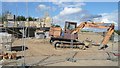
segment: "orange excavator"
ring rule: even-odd
[[[50,30],[50,37],[51,35],[50,43],[55,42],[53,41],[58,41],[60,42],[56,42],[55,47],[57,43],[58,44],[61,44],[61,40],[62,42],[63,40],[66,44],[67,41],[70,45],[72,43],[70,43],[72,39],[73,45],[79,44],[77,45],[81,45],[80,44],[84,45],[84,43],[78,43],[80,42],[75,40],[78,39],[78,32],[82,29],[86,27],[94,28],[107,29],[106,35],[105,36],[100,45],[99,49],[101,49],[105,48],[105,47],[107,44],[110,38],[114,32],[114,24],[113,23],[109,23],[109,26],[108,23],[100,23],[94,22],[96,23],[90,22],[85,22],[81,23],[78,27],[76,22],[70,22],[66,21],[65,26],[65,28],[63,32],[62,29],[59,27],[60,28],[56,27],[51,27]],[[63,42],[62,43],[64,44]]]

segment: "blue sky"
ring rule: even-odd
[[[109,13],[113,11],[118,9],[118,3],[116,2],[90,2],[86,3],[86,6],[84,6],[84,9],[88,10],[89,12],[93,14],[104,13]]]
[[[90,20],[92,20],[96,22],[98,21],[100,22],[111,23],[115,23],[116,27],[117,25],[116,29],[118,26],[118,2],[26,2],[28,3],[24,2],[2,2],[2,9],[3,13],[5,11],[9,11],[13,13],[11,14],[20,15],[27,16],[27,12],[28,14],[28,16],[35,17],[43,17],[44,13],[47,12],[49,13],[50,17],[52,17],[55,24],[60,24],[58,25],[64,26],[63,22],[64,23],[67,20],[79,22]],[[27,6],[28,7],[28,13],[27,11]]]
[[[109,13],[113,11],[118,9],[118,3],[116,2],[85,2],[86,5],[82,7],[83,9],[88,11],[92,14],[107,13]],[[55,16],[55,15],[59,14],[60,10],[61,11],[59,7],[51,2],[29,2],[27,3],[28,5],[28,15],[30,16],[37,17],[41,16],[44,12],[45,11],[40,11],[36,9],[38,6],[38,5],[43,4],[47,6],[50,6],[56,8],[56,9],[57,10],[53,11],[50,9],[48,9],[49,12],[51,16]],[[27,2],[3,2],[2,5],[3,10],[2,8],[3,12],[5,9],[5,11],[9,11],[13,13],[13,14],[22,15],[26,16],[27,14],[26,3]],[[17,12],[16,10],[17,8]]]
[[[43,13],[47,11],[48,12],[50,12],[50,15],[53,16],[59,13],[60,10],[58,9],[56,12],[52,13],[50,9],[49,9],[45,11],[43,11],[37,10],[38,6],[38,5],[43,4],[47,6],[53,6],[57,8],[58,8],[58,7],[50,2],[27,2],[29,3],[23,2],[3,2],[2,5],[3,11],[6,10],[4,11],[9,11],[13,13],[11,14],[24,15],[22,16],[27,16],[27,8],[26,10],[28,4],[28,15],[34,17],[39,17],[43,15]],[[17,8],[17,12],[16,10]]]

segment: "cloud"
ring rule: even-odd
[[[39,7],[37,8],[41,9],[45,9],[47,7],[45,5],[41,4],[37,6]]]
[[[110,13],[103,13],[99,14],[103,17],[97,18],[92,19],[95,21],[97,21],[107,23],[114,23],[116,27],[115,27],[117,30],[118,26],[118,10],[116,10]]]
[[[97,19],[102,17],[102,15],[93,15],[89,13],[89,14],[84,15],[80,20],[83,21],[88,21],[89,20],[94,21],[94,19],[96,19],[97,17]]]
[[[3,2],[43,2],[45,1],[39,0],[0,0]]]
[[[115,25],[115,29],[118,29],[118,10],[116,10],[110,13],[104,13],[98,14],[102,17],[91,18],[92,21],[97,22],[112,23],[116,24]]]
[[[119,0],[49,0],[50,3],[51,1],[54,2],[119,2]]]
[[[118,10],[114,11],[111,13],[105,13],[101,14],[102,16],[101,22],[108,22],[106,23],[110,22],[108,23],[113,23],[117,24],[118,22],[118,11],[116,11]]]
[[[87,5],[84,3],[84,0],[81,0],[81,2],[70,2],[69,0],[69,2],[66,0],[60,0],[52,3],[60,7],[61,9],[62,7],[62,9],[59,14],[53,17],[54,21],[53,22],[55,21],[55,23],[60,24],[63,26],[63,23],[68,20],[71,21],[82,22],[86,21],[91,20],[95,22],[100,22],[111,23],[115,23],[115,26],[118,26],[118,11],[114,11],[110,13],[103,13],[94,15],[90,13],[89,12],[89,11],[82,9],[82,5],[83,6]],[[80,24],[79,22],[78,24]]]
[[[61,25],[61,27],[65,27],[64,26],[65,21],[69,21],[76,22],[79,24],[81,20],[80,21],[81,17],[82,17],[86,15],[87,14],[88,14],[85,10],[81,10],[78,12],[71,13],[67,14],[69,13],[65,14],[61,14],[61,13],[53,17],[53,21],[55,25],[56,24]]]
[[[46,12],[46,10],[49,14],[49,12],[53,12],[57,10],[56,9],[54,6],[48,6],[43,4],[39,4],[36,8],[36,11],[39,12]]]
[[[110,13],[103,13],[94,15],[92,14],[88,14],[84,15],[81,19],[81,21],[85,21],[90,20],[96,22],[100,22],[109,23],[113,23],[117,24],[118,22],[118,11],[114,10],[116,11],[114,11]]]
[[[82,1],[87,2],[119,2],[119,0],[27,0],[29,2],[84,2]],[[3,2],[26,2],[26,0],[1,0]]]
[[[79,8],[71,8],[65,7],[60,13],[60,15],[65,15],[77,13],[81,11],[83,9]]]
[[[37,6],[37,9],[40,10],[45,11],[43,10],[48,10],[52,7],[47,6],[43,4],[41,4]]]
[[[85,5],[85,3],[81,2],[63,2],[65,1],[61,2],[63,1],[60,1],[56,2],[52,2],[55,4],[60,7],[80,7]]]
[[[114,11],[113,11],[110,13],[101,13],[97,15],[89,14],[87,14],[80,19],[81,21],[85,21],[90,20],[94,22],[99,22],[110,23],[114,23],[115,25],[115,29],[119,30],[118,29],[118,11],[116,10]],[[105,31],[107,30],[98,29],[100,30],[96,29],[89,28],[89,29],[97,31]]]
[[[90,20],[94,22],[99,22],[110,23],[114,23],[115,25],[115,29],[118,29],[118,11],[116,10],[110,13],[102,13],[94,15],[90,13],[86,10],[83,10],[83,9],[77,12],[76,10],[76,12],[71,10],[71,12],[69,12],[70,10],[67,11],[67,9],[65,13],[65,8],[64,10],[60,12],[60,14],[53,17],[54,21],[52,22],[56,22],[54,23],[61,25],[63,28],[64,26],[63,22],[64,24],[66,20],[67,21],[73,21],[78,23],[79,24],[82,22]],[[75,13],[72,13],[73,12]]]
[[[79,21],[81,17],[80,15],[84,16],[86,12],[86,11],[83,10],[82,7],[83,6],[86,4],[82,2],[69,2],[66,0],[59,0],[61,1],[54,2],[52,3],[58,6],[61,10],[58,15],[54,16],[53,18],[53,22],[56,24],[58,24],[62,26],[62,28],[64,24],[62,24],[66,21],[70,21],[79,22]],[[65,3],[65,1],[66,1],[66,2]]]

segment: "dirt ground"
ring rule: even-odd
[[[87,50],[83,50],[78,48],[61,48],[55,49],[54,46],[49,43],[49,39],[40,39],[30,38],[26,38],[25,40],[25,44],[26,50],[24,52],[20,50],[17,51],[17,56],[23,56],[19,58],[16,62],[12,63],[5,64],[8,65],[20,65],[25,62],[26,65],[34,66],[38,65],[37,66],[41,65],[39,66],[118,66],[118,61],[116,60],[117,58],[115,55],[114,57],[111,53],[110,57],[109,56],[107,53],[108,52],[116,51],[117,53],[118,49],[118,42],[113,42],[109,41],[108,45],[110,46],[104,50],[98,50],[98,46],[90,46],[92,47],[85,49]],[[86,34],[86,33],[81,34],[83,33],[79,34],[79,39],[80,41],[84,41],[86,37],[87,38],[88,38],[92,40],[93,41],[98,43],[99,42],[103,39],[103,36],[97,33],[90,33]],[[22,39],[16,39],[13,44],[12,47],[21,47],[23,44],[24,43]],[[112,55],[112,60],[107,60],[109,59]]]

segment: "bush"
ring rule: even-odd
[[[119,36],[120,34],[120,30],[115,30],[115,31]]]
[[[53,28],[54,27],[60,27],[60,25],[51,24]]]

